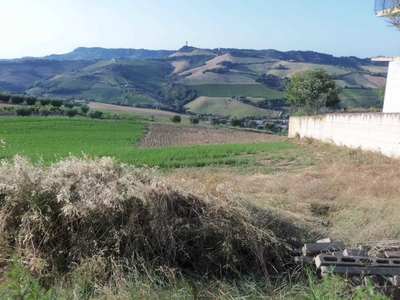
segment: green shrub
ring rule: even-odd
[[[74,117],[78,112],[76,109],[66,108],[64,111],[64,115],[70,118]]]
[[[30,116],[32,113],[32,109],[30,107],[24,106],[18,106],[14,108],[14,111],[15,115],[20,116]]]
[[[87,116],[93,119],[96,118],[98,119],[102,117],[103,113],[103,112],[96,110],[89,110],[89,113],[88,111]]]

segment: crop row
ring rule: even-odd
[[[254,156],[249,154],[264,152],[274,152],[293,147],[292,143],[280,141],[257,143],[174,147],[144,148],[137,148],[137,144],[145,132],[145,125],[137,122],[83,119],[68,119],[64,117],[44,118],[28,118],[4,117],[0,119],[2,127],[0,138],[3,142],[0,149],[0,158],[9,158],[16,154],[20,154],[28,157],[33,161],[37,161],[41,158],[46,162],[55,161],[70,154],[78,156],[85,154],[91,156],[111,156],[124,163],[133,164],[137,166],[147,165],[152,167],[157,166],[164,169],[183,167],[199,167],[207,165],[232,165],[249,164],[254,160]]]

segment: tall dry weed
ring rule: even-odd
[[[268,278],[270,272],[282,268],[281,254],[288,252],[289,247],[285,239],[295,241],[297,227],[289,222],[280,220],[279,215],[244,202],[223,185],[214,188],[213,193],[197,191],[193,192],[184,191],[159,176],[155,169],[136,167],[118,164],[111,158],[69,157],[51,165],[33,164],[23,157],[15,156],[11,161],[3,160],[0,167],[0,258],[3,263],[10,258],[13,252],[17,252],[20,258],[33,272],[52,277],[72,272],[76,274],[87,273],[96,280],[101,281],[120,276],[119,272],[133,267],[139,270],[152,270],[168,277],[175,273],[188,274],[192,276],[234,276],[245,273],[262,274]]]

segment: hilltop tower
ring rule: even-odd
[[[386,84],[384,102],[383,109],[383,113],[400,113],[400,56],[396,57],[380,57],[372,58],[373,61],[388,61],[389,63]],[[391,14],[397,14],[400,10],[400,1],[396,0],[375,0],[375,15],[379,17],[387,17]]]

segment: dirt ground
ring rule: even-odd
[[[147,148],[151,147],[174,146],[199,145],[212,144],[244,143],[270,141],[279,139],[281,137],[262,133],[224,128],[216,128],[200,126],[187,126],[167,124],[150,123],[148,127],[147,133],[140,144],[140,147]]]

